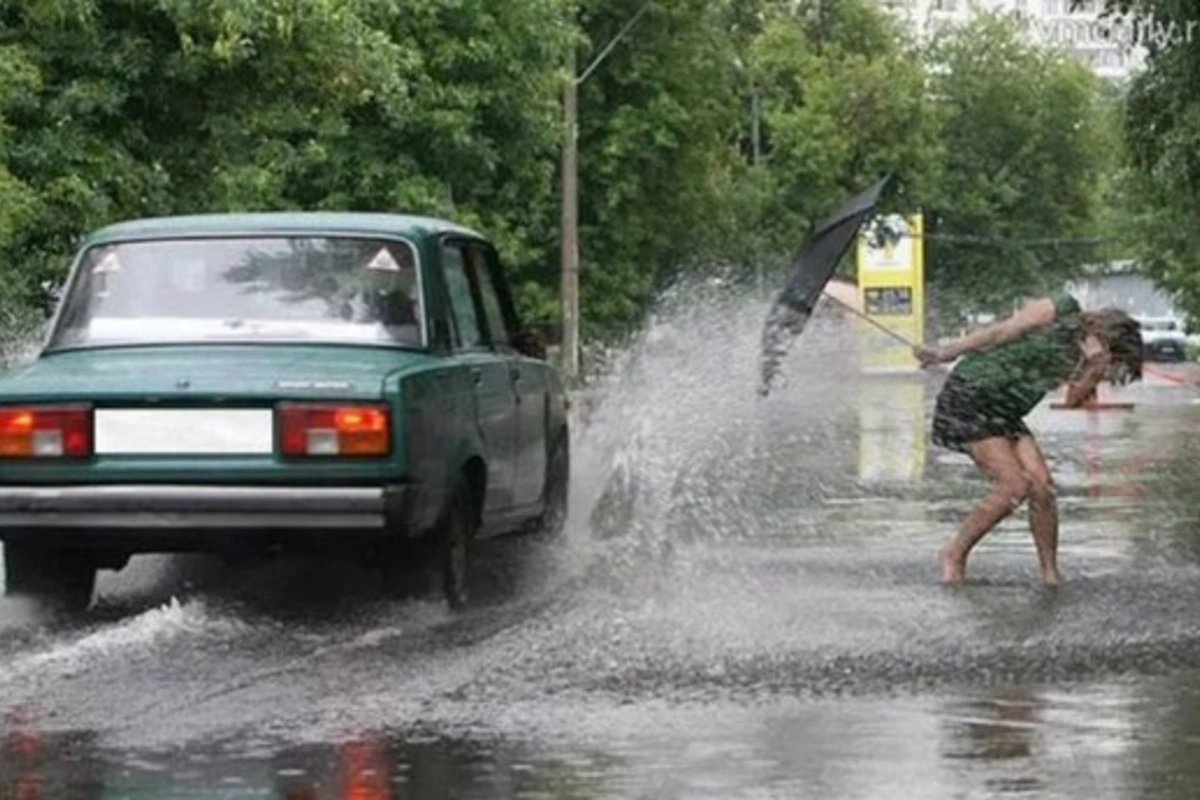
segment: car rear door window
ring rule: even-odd
[[[491,275],[485,251],[479,247],[471,247],[469,251],[470,255],[470,266],[480,292],[488,331],[492,345],[500,347],[507,347],[511,345],[511,333],[508,328],[497,289]]]
[[[467,350],[485,346],[485,341],[480,329],[463,247],[457,244],[447,244],[443,250],[443,270],[460,346]]]

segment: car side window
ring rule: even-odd
[[[471,288],[471,280],[468,274],[465,254],[461,245],[448,244],[443,247],[442,253],[443,271],[460,346],[467,349],[484,346],[485,342],[479,326],[475,303]]]
[[[489,269],[488,259],[486,250],[478,246],[474,246],[469,249],[472,270],[481,297],[488,330],[493,344],[499,346],[511,346],[512,335],[503,312],[498,292]]]

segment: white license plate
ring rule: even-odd
[[[270,454],[274,450],[273,413],[270,409],[97,409],[95,416],[95,450],[97,454],[165,454],[188,455],[213,454],[237,455]]]

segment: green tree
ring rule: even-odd
[[[559,0],[525,0],[497,5],[474,0],[452,4],[430,0],[406,3],[403,13],[389,0],[167,2],[163,0],[109,0],[105,2],[37,0],[0,6],[0,34],[7,84],[0,87],[0,113],[6,121],[4,165],[32,202],[12,202],[12,225],[0,225],[8,282],[61,272],[78,236],[89,228],[126,216],[233,209],[334,208],[443,213],[483,226],[501,242],[519,281],[540,257],[554,206],[553,163],[559,135],[555,88],[566,37]]]
[[[1197,44],[1200,4],[1194,0],[1115,0],[1109,3],[1109,13],[1121,17],[1150,18],[1161,36],[1144,40],[1148,53],[1144,70],[1133,78],[1125,106],[1124,123],[1127,168],[1122,185],[1129,224],[1126,230],[1131,252],[1149,274],[1178,299],[1182,308],[1194,319],[1200,317],[1200,212],[1196,209],[1200,191],[1200,86],[1194,78],[1200,69],[1200,54]]]
[[[773,4],[761,32],[750,45],[749,60],[754,81],[763,93],[771,195],[761,219],[777,249],[792,251],[814,223],[849,196],[891,171],[908,193],[937,183],[942,160],[932,108],[924,89],[926,74],[913,46],[898,25],[867,3],[848,0],[842,4]]]
[[[726,29],[725,0],[661,0],[651,5],[628,38],[581,87],[579,97],[581,300],[587,335],[619,332],[638,320],[657,290],[686,264],[710,254],[714,231],[724,217],[731,172],[737,159],[732,137],[743,112],[728,74],[734,55]],[[640,9],[645,0],[591,0],[582,6],[581,21],[589,43],[578,55],[581,70]]]
[[[973,311],[1006,311],[1016,299],[1056,287],[1098,256],[1096,249],[1067,243],[1061,246],[1025,246],[1018,242],[1032,240],[1082,240],[1094,234],[1110,164],[1099,79],[1084,66],[1060,54],[1024,43],[1012,20],[996,15],[981,15],[965,25],[936,36],[927,53],[945,163],[940,182],[922,195],[930,238],[926,249],[929,283],[944,307]],[[992,246],[977,239],[1001,240]]]
[[[644,0],[314,0],[0,0],[0,311],[25,303],[39,280],[62,274],[80,233],[129,216],[239,209],[335,209],[396,210],[453,216],[498,239],[526,318],[552,322],[558,315],[560,97],[570,47],[583,68],[644,5]],[[586,337],[613,335],[636,325],[657,291],[682,272],[787,262],[817,217],[888,170],[897,174],[902,195],[889,202],[897,209],[925,208],[935,233],[1067,237],[1095,228],[1097,195],[1128,195],[1120,175],[1101,185],[1090,149],[1110,146],[1096,136],[1091,78],[1084,71],[1017,45],[1010,29],[992,20],[940,41],[926,54],[869,0],[654,0],[634,29],[580,88],[582,304]],[[979,303],[997,303],[1070,271],[1080,252],[984,250],[935,240],[929,249],[931,278],[946,291],[982,287]]]

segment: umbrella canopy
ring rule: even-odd
[[[892,176],[888,175],[852,199],[816,226],[805,247],[797,259],[791,275],[772,306],[765,324],[762,342],[762,380],[759,392],[764,395],[768,393],[791,341],[802,332],[839,262],[855,238],[862,224],[871,216]]]

